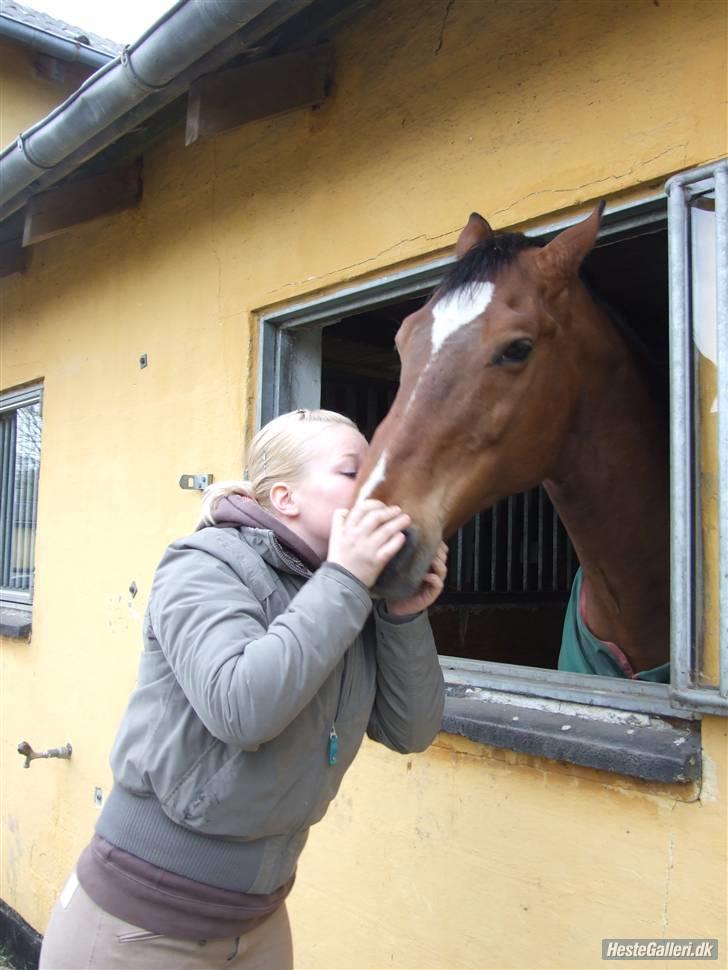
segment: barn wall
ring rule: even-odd
[[[526,0],[520,3],[403,0],[375,5],[337,37],[337,89],[322,110],[274,118],[186,149],[179,130],[146,156],[144,199],[137,210],[87,225],[34,247],[28,272],[2,281],[2,389],[43,378],[45,390],[33,639],[1,642],[0,896],[42,932],[55,897],[94,826],[94,787],[110,788],[107,754],[137,669],[142,614],[152,574],[166,541],[194,527],[199,498],[176,485],[181,473],[213,472],[218,480],[240,474],[242,440],[255,423],[256,311],[440,253],[451,244],[474,207],[498,227],[522,224],[593,202],[638,197],[659,188],[670,173],[726,154],[726,6],[712,0]],[[705,718],[703,784],[669,788],[512,754],[443,735],[427,754],[404,759],[367,743],[330,814],[312,833],[291,904],[300,967],[582,967],[598,965],[602,936],[718,936],[726,948],[725,865],[728,773],[725,721]],[[13,747],[24,738],[38,748],[73,742],[73,760],[35,763],[25,772]]]
[[[26,46],[5,38],[0,38],[0,147],[4,147],[16,138],[18,134],[36,122],[64,100],[92,73],[92,69],[76,64],[58,62],[64,76],[55,81],[39,72],[34,64],[35,54]]]

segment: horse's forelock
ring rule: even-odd
[[[519,254],[525,249],[541,247],[541,243],[520,233],[501,232],[474,246],[450,268],[436,292],[437,297],[441,298],[461,287],[487,280],[493,281],[500,271],[513,263]]]

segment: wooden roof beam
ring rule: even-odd
[[[28,246],[67,231],[79,224],[116,212],[132,208],[138,204],[142,193],[141,160],[131,165],[91,177],[60,184],[31,198],[25,212],[23,236],[23,246]]]
[[[264,59],[202,77],[192,84],[189,92],[186,131],[186,145],[238,127],[252,121],[324,102],[328,93],[333,75],[333,47],[326,44]]]
[[[19,236],[16,238],[10,239],[0,242],[0,278],[24,271],[27,265],[28,257],[28,252],[22,247],[22,240]]]

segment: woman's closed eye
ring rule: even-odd
[[[346,470],[348,471],[341,471],[340,474],[353,479],[357,477],[358,471],[350,471]]]

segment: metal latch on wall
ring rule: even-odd
[[[179,484],[182,489],[191,490],[203,490],[209,486],[214,480],[213,474],[183,474],[179,480]]]
[[[17,749],[18,753],[25,757],[24,767],[29,768],[32,760],[39,759],[59,758],[60,759],[70,759],[72,755],[72,747],[69,742],[65,746],[58,748],[52,748],[42,752],[36,752],[26,740],[18,744]]]

